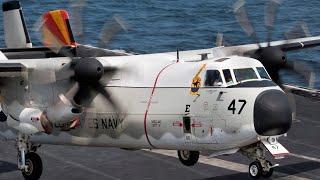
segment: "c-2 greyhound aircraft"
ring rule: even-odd
[[[50,11],[43,15],[40,27],[43,37],[43,47],[33,47],[26,26],[19,1],[8,1],[3,3],[3,17],[6,48],[0,49],[0,81],[1,111],[0,135],[7,140],[16,140],[18,153],[18,166],[25,179],[39,179],[42,173],[42,161],[35,151],[43,144],[115,147],[131,150],[146,149],[162,149],[177,150],[180,161],[185,165],[192,166],[198,161],[200,151],[212,151],[211,157],[239,152],[253,160],[248,169],[252,178],[271,177],[275,166],[265,158],[268,151],[276,158],[283,158],[289,153],[278,141],[279,137],[285,136],[292,124],[292,107],[286,93],[282,90],[287,88],[281,82],[278,71],[283,68],[295,70],[294,66],[286,59],[285,52],[320,45],[320,36],[299,38],[281,41],[225,47],[223,46],[207,49],[138,55],[121,51],[109,50],[76,43],[70,26],[68,13],[63,10]],[[250,30],[242,0],[235,5],[235,14],[241,25],[251,37],[255,35]]]

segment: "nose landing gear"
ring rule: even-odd
[[[262,176],[264,178],[268,178],[272,176],[273,172],[273,168],[271,162],[266,160],[263,162],[268,164],[262,164],[262,162],[258,161],[258,160],[253,162],[249,165],[249,174],[251,178],[257,179],[261,177]]]
[[[273,168],[278,166],[278,164],[274,165],[272,165],[272,163],[270,161],[266,160],[265,155],[266,150],[259,145],[261,144],[256,145],[258,144],[247,147],[241,149],[241,153],[246,156],[253,161],[249,166],[249,174],[251,178],[256,179],[261,178],[259,177],[267,178],[271,177],[273,173]]]
[[[41,177],[43,167],[42,166],[42,161],[39,155],[35,153],[35,152],[39,146],[35,146],[30,143],[29,141],[29,137],[25,135],[20,134],[18,138],[17,144],[18,150],[18,169],[20,169],[24,178],[27,180],[37,180]]]

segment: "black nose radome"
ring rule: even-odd
[[[258,134],[263,136],[267,136],[280,135],[286,133],[290,129],[292,122],[292,112],[289,103],[288,99],[285,93],[279,90],[268,90],[261,93],[256,99],[254,109],[254,123],[255,129]]]

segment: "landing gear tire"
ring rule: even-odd
[[[192,151],[182,150],[178,150],[178,156],[181,163],[187,166],[191,166],[195,165],[198,161],[199,157],[199,151]]]
[[[256,179],[260,178],[263,172],[261,164],[259,161],[254,161],[256,162],[252,162],[249,166],[249,174],[251,178]]]
[[[266,160],[266,150],[262,145],[262,143],[258,143],[245,147],[244,146],[241,150],[241,153],[253,161],[249,166],[249,174],[251,178],[256,179],[260,178],[261,177],[266,178],[270,178],[272,175],[274,170],[273,168],[280,165],[277,165],[279,164],[273,166],[270,161]]]
[[[38,180],[40,177],[42,173],[43,168],[42,163],[42,161],[39,155],[33,152],[30,152],[25,155],[25,163],[27,167],[25,170],[22,170],[22,174],[26,180]]]
[[[269,168],[269,171],[262,171],[262,175],[261,173],[262,177],[266,178],[270,178],[273,174],[273,168]],[[272,167],[272,163],[270,161],[266,161],[267,164],[268,162],[268,166],[271,167]]]

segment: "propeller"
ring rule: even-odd
[[[259,40],[256,34],[255,30],[252,25],[252,24],[249,20],[248,15],[244,6],[245,4],[245,0],[239,0],[234,4],[233,8],[235,16],[239,24],[244,31],[247,35],[249,37],[255,41],[260,48],[260,45]]]
[[[112,106],[116,113],[120,111],[119,107],[116,102],[112,99],[111,94],[100,82],[100,80],[105,73],[113,73],[118,69],[107,67],[109,68],[105,68],[96,58],[100,52],[97,48],[93,53],[89,53],[92,57],[88,56],[88,53],[82,48],[77,48],[77,56],[80,58],[73,58],[70,66],[68,67],[75,73],[69,78],[76,81],[78,89],[77,90],[73,97],[73,101],[78,105],[88,105],[91,101],[93,96],[98,93],[102,95]],[[104,24],[97,42],[99,48],[105,48],[117,34],[123,30],[127,31],[127,26],[120,16],[115,15],[112,19],[108,21]],[[76,25],[75,31],[77,36],[84,37],[84,29],[82,21],[84,9],[86,4],[86,0],[81,0],[80,2],[71,0],[70,3],[72,10],[73,15],[70,20],[72,25]]]
[[[72,15],[70,19],[72,21],[71,24],[72,25],[74,34],[77,36],[82,43],[84,40],[84,27],[82,19],[83,19],[83,15],[84,9],[86,5],[87,4],[85,0],[72,0],[70,1],[71,15]]]
[[[100,81],[101,79],[106,73],[111,74],[116,72],[117,68],[108,67],[104,67],[97,58],[113,38],[122,30],[127,30],[126,23],[118,16],[114,16],[113,19],[104,24],[101,34],[98,40],[98,44],[101,48],[97,48],[77,43],[72,44],[73,34],[69,34],[70,38],[66,40],[59,37],[58,33],[50,33],[53,29],[46,29],[48,24],[51,25],[45,17],[40,19],[33,28],[38,31],[46,32],[46,37],[41,41],[54,52],[58,54],[62,54],[72,60],[64,65],[59,71],[54,72],[55,78],[49,78],[55,81],[62,80],[69,80],[73,84],[67,93],[58,95],[60,99],[66,106],[71,104],[79,109],[82,109],[89,106],[96,95],[99,94],[103,96],[109,103],[117,114],[119,114],[121,110],[116,102],[112,97],[111,92],[108,91]],[[72,17],[70,20],[72,25],[74,25],[74,32],[76,36],[80,36],[80,41],[84,36],[84,29],[82,21],[82,14],[86,4],[85,0],[79,1],[70,1],[70,5],[72,10]],[[68,40],[71,42],[71,46],[65,44]],[[68,27],[69,21],[67,17],[66,21]],[[45,78],[47,74],[43,74]]]
[[[216,38],[216,44],[215,42],[216,47],[220,47],[223,46],[223,34],[221,33],[217,33]]]
[[[258,49],[248,53],[247,55],[260,61],[264,65],[271,77],[273,81],[277,83],[281,88],[283,82],[280,75],[279,76],[279,71],[283,69],[289,70],[301,75],[309,81],[311,76],[305,74],[313,74],[304,72],[310,72],[313,70],[301,64],[298,66],[292,64],[296,64],[297,59],[289,61],[287,59],[286,53],[279,47],[275,47],[271,45],[272,38],[274,27],[275,22],[279,8],[282,2],[281,0],[268,0],[266,5],[265,12],[265,26],[267,30],[267,43],[263,43],[263,44],[259,42],[254,29],[250,22],[246,11],[244,7],[246,1],[240,0],[235,3],[234,7],[234,11],[236,19],[238,20],[239,24],[246,34],[257,42]],[[289,31],[290,32],[285,33],[286,39],[289,39],[299,37],[305,37],[310,35],[307,27],[305,23],[301,22]]]
[[[266,7],[265,12],[265,25],[267,29],[268,33],[267,38],[268,46],[270,46],[270,42],[272,41],[272,36],[274,29],[274,24],[277,14],[279,7],[281,4],[281,0],[269,0]]]
[[[243,30],[250,38],[255,40],[259,49],[248,53],[247,55],[260,61],[265,67],[274,82],[276,82],[285,92],[290,92],[283,83],[283,80],[279,73],[283,69],[294,72],[295,73],[301,75],[308,81],[310,85],[314,84],[315,80],[315,75],[314,70],[306,65],[303,60],[293,59],[289,61],[284,51],[279,47],[272,46],[271,42],[274,29],[274,26],[278,11],[281,4],[281,0],[268,0],[265,10],[265,26],[267,30],[267,34],[266,43],[261,44],[258,40],[255,31],[250,22],[247,15],[246,11],[244,7],[245,2],[244,0],[240,0],[235,3],[234,10],[235,16]],[[304,22],[300,22],[294,27],[289,31],[285,33],[285,37],[289,42],[289,39],[306,37],[310,35],[309,31],[306,24]],[[294,96],[290,93],[288,93],[289,103],[292,110],[292,118],[295,119],[296,113],[296,105]]]
[[[300,22],[298,22],[292,29],[287,32],[284,33],[284,35],[287,40],[292,39],[307,37],[311,36],[309,29],[306,23],[302,21]]]

